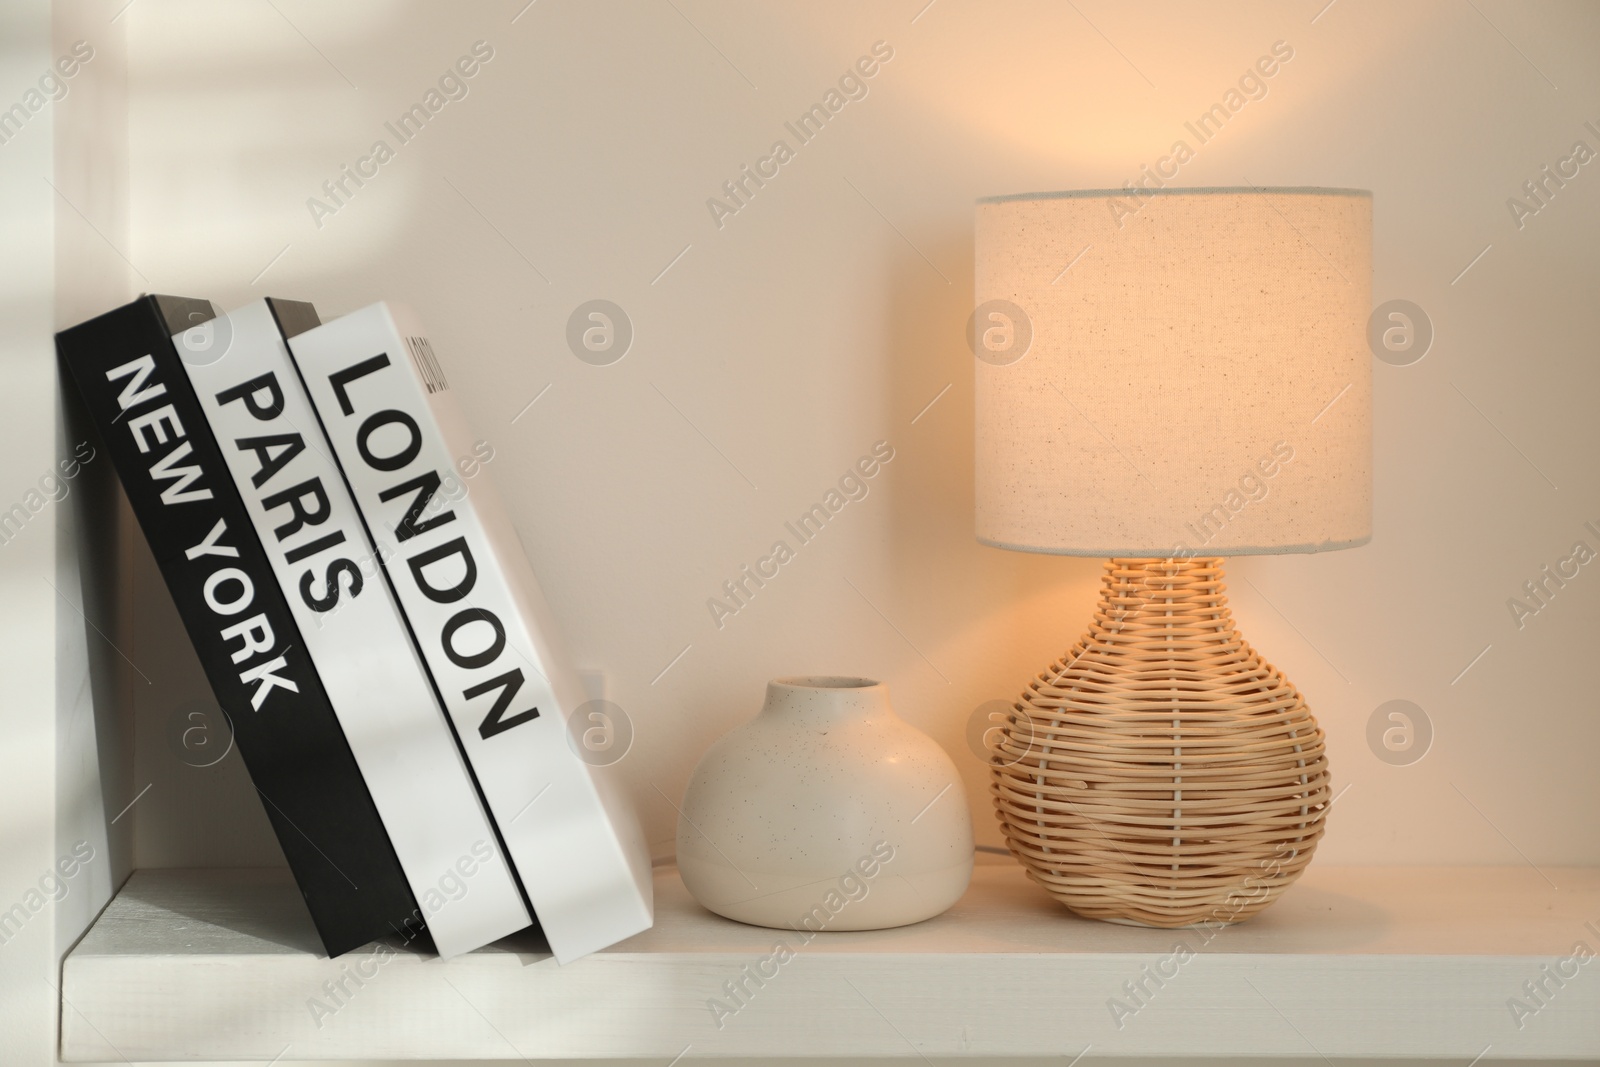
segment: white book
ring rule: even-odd
[[[567,737],[567,720],[585,700],[584,688],[562,644],[543,594],[486,470],[439,361],[418,322],[401,306],[379,303],[290,338],[289,344],[419,646],[440,691],[538,920],[557,959],[565,963],[647,929],[652,923],[652,885],[648,851],[634,814],[601,768],[585,763]]]
[[[286,598],[415,898],[441,957],[472,950],[530,925],[531,915],[389,586],[377,566],[373,546],[287,349],[273,308],[265,299],[234,311],[212,324],[217,338],[199,352],[180,335],[175,339],[185,368]],[[309,305],[272,301],[291,330],[316,323]]]

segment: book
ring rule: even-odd
[[[340,467],[373,536],[382,565],[460,738],[533,909],[556,958],[564,963],[649,928],[652,920],[651,875],[647,848],[631,811],[601,768],[585,763],[567,737],[567,721],[586,697],[580,680],[562,646],[554,619],[486,470],[448,382],[442,362],[409,310],[381,302],[290,338],[289,344]]]
[[[417,906],[367,787],[182,365],[174,335],[197,354],[220,344],[213,308],[204,300],[150,295],[57,334],[58,356],[69,372],[101,437],[223,713],[330,958],[401,930],[415,937]]]
[[[482,946],[530,925],[532,919],[451,729],[386,582],[379,576],[373,547],[288,353],[284,338],[319,325],[311,304],[268,299],[228,312],[218,324],[226,349],[211,358],[186,358],[183,364],[341,726],[389,837],[438,953],[445,958]]]

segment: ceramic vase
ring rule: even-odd
[[[973,868],[973,841],[967,797],[953,762],[938,744],[894,714],[885,684],[863,678],[793,677],[770,681],[760,714],[717,741],[696,766],[682,806],[677,838],[678,865],[686,887],[703,906],[723,916],[754,925],[818,932],[888,928],[921,921],[943,912],[965,892]]]

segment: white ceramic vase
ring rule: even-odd
[[[918,922],[943,912],[965,892],[973,868],[973,841],[967,797],[953,761],[936,742],[895,715],[884,684],[862,678],[792,677],[770,681],[760,714],[717,741],[696,766],[683,801],[677,836],[678,867],[687,888],[708,910],[751,925],[823,931],[878,929]]]

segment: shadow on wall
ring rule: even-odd
[[[110,889],[124,881],[133,863],[132,820],[117,820],[120,808],[133,793],[133,685],[143,683],[135,667],[119,649],[131,636],[130,535],[132,519],[111,464],[73,387],[58,367],[58,391],[62,399],[58,447],[65,442],[87,442],[92,451],[62,503],[72,513],[69,525],[80,580],[78,588],[60,590],[60,597],[81,608],[87,664],[87,678],[94,733],[94,755],[100,786],[98,794],[59,798],[59,803],[72,807],[98,805],[102,810],[91,817],[79,809],[64,814],[59,823],[71,827],[105,826],[107,835],[96,843],[104,848]]]
[[[891,410],[884,414],[897,450],[895,479],[891,484],[886,600],[896,606],[896,620],[929,663],[917,664],[933,681],[922,689],[931,696],[917,724],[937,739],[957,762],[974,808],[979,843],[999,842],[994,820],[985,817],[988,776],[984,762],[968,746],[969,719],[985,702],[1014,699],[1030,680],[1079,636],[1090,616],[1101,571],[1101,561],[1006,551],[979,544],[974,534],[973,357],[965,335],[973,306],[973,237],[969,226],[918,242],[920,249],[950,280],[946,286],[926,261],[908,249],[894,266],[889,294],[890,340],[886,357]]]

